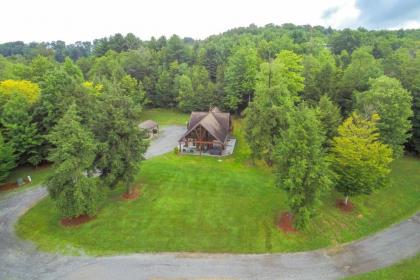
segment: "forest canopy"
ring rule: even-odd
[[[47,158],[51,144],[46,137],[72,103],[77,105],[82,125],[91,126],[89,115],[94,114],[94,100],[117,87],[124,95],[131,96],[136,104],[145,107],[177,108],[183,111],[206,110],[213,105],[240,115],[259,94],[256,102],[262,106],[262,92],[270,89],[263,81],[277,82],[299,86],[274,90],[297,96],[297,102],[305,102],[310,106],[316,106],[323,97],[337,105],[342,118],[346,118],[355,110],[363,111],[368,107],[381,115],[386,107],[386,98],[373,104],[371,96],[379,95],[386,96],[386,82],[383,89],[378,88],[380,81],[388,81],[397,95],[387,98],[393,102],[401,102],[400,107],[387,115],[381,116],[380,129],[385,137],[398,136],[399,140],[393,143],[397,155],[401,155],[402,145],[406,149],[420,153],[420,30],[367,30],[363,28],[338,30],[319,26],[284,24],[280,26],[271,24],[261,27],[253,25],[234,29],[200,40],[180,37],[176,35],[142,40],[131,33],[124,35],[118,34],[88,42],[79,42],[68,44],[62,41],[25,43],[20,41],[0,44],[0,128],[5,143],[19,150],[16,154],[18,163],[37,164]],[[403,130],[395,133],[386,127],[391,125],[392,114],[403,113],[405,119],[400,121]],[[25,140],[15,136],[17,132],[26,134]]]

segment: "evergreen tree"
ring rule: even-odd
[[[53,173],[47,177],[46,183],[50,196],[55,202],[61,216],[67,218],[75,217],[86,214],[89,215],[94,215],[98,208],[101,197],[101,192],[98,186],[98,179],[92,176],[94,169],[93,165],[97,149],[93,134],[80,123],[81,119],[77,114],[76,105],[72,104],[64,115],[58,122],[47,137],[54,147],[51,151],[49,159],[54,162]]]
[[[288,201],[294,217],[295,226],[300,229],[304,229],[309,220],[314,214],[317,207],[321,204],[320,199],[321,194],[330,188],[332,183],[330,177],[329,165],[323,147],[325,139],[320,122],[317,118],[315,110],[308,108],[302,103],[294,113],[290,115],[288,128],[282,131],[276,148],[277,180],[277,185],[285,190],[288,194]]]
[[[101,177],[105,185],[112,188],[122,181],[128,193],[131,193],[135,177],[138,173],[140,163],[144,158],[144,154],[148,146],[148,142],[144,131],[138,128],[138,122],[141,110],[141,106],[134,103],[133,99],[128,95],[124,95],[118,83],[107,83],[99,103],[101,110],[97,115],[93,127],[96,136],[100,144],[100,151],[96,163],[96,167],[101,170]]]
[[[345,202],[347,205],[348,197],[361,194],[369,194],[374,190],[384,186],[386,183],[386,179],[390,171],[389,165],[392,160],[392,150],[388,145],[382,144],[379,140],[379,134],[376,125],[379,119],[378,114],[372,114],[370,121],[356,113],[350,115],[338,129],[338,136],[333,139],[332,156],[332,165],[338,180],[335,188],[346,197]]]

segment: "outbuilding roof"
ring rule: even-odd
[[[139,128],[148,129],[152,129],[158,127],[158,124],[155,122],[151,120],[147,120],[139,124]]]

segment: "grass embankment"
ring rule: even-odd
[[[357,276],[353,277],[347,278],[347,280],[416,280],[420,279],[420,254],[419,254],[413,258],[405,260],[399,263],[392,266],[388,267],[382,269]]]
[[[17,225],[17,232],[21,237],[35,241],[42,250],[52,251],[57,250],[72,253],[68,248],[81,249],[90,254],[99,255],[140,252],[182,251],[199,252],[224,252],[245,253],[286,252],[308,250],[329,246],[357,239],[382,229],[411,215],[420,209],[420,161],[409,157],[397,160],[392,164],[391,185],[369,196],[362,196],[352,199],[356,209],[351,213],[343,213],[335,207],[335,201],[339,195],[335,193],[326,196],[318,216],[312,220],[307,230],[296,234],[285,234],[277,229],[276,220],[281,212],[288,209],[286,193],[274,185],[274,177],[269,169],[262,164],[251,166],[249,159],[249,151],[240,129],[240,123],[235,123],[235,132],[238,142],[234,156],[222,159],[193,156],[177,156],[172,153],[145,161],[137,180],[142,187],[140,199],[126,203],[119,198],[124,190],[120,188],[109,193],[108,200],[100,211],[96,219],[77,228],[65,228],[59,225],[59,218],[51,200],[45,199],[24,215]]]

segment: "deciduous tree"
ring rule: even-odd
[[[382,144],[379,140],[379,134],[376,125],[379,119],[378,114],[373,114],[369,120],[356,113],[349,116],[338,129],[338,136],[333,139],[332,156],[332,166],[337,175],[337,180],[336,189],[344,195],[346,205],[349,197],[361,194],[369,194],[376,189],[383,187],[386,183],[387,177],[390,172],[389,164],[392,160],[392,150],[388,145]]]
[[[257,78],[255,98],[249,105],[245,112],[245,125],[246,137],[251,147],[251,154],[253,158],[259,158],[263,159],[270,165],[272,165],[276,143],[282,130],[287,128],[287,124],[288,114],[294,110],[294,105],[299,99],[298,93],[303,89],[302,64],[301,65],[302,58],[290,51],[282,51],[272,63],[263,63],[260,68]]]
[[[245,108],[247,104],[251,101],[254,93],[255,80],[258,69],[258,59],[256,49],[250,46],[244,45],[243,46],[239,46],[229,58],[225,72],[225,80],[226,106],[232,110],[240,111]]]
[[[0,182],[4,182],[4,180],[9,176],[10,172],[16,165],[15,161],[16,157],[15,158],[13,146],[8,143],[5,143],[2,135],[0,131]]]
[[[377,125],[379,129],[381,142],[390,145],[393,150],[395,157],[400,157],[403,153],[403,145],[410,136],[411,127],[412,127],[410,119],[413,115],[412,108],[412,97],[410,93],[401,86],[400,82],[396,79],[385,76],[380,77],[371,81],[371,88],[367,91],[356,94],[356,107],[359,113],[368,117],[375,113],[379,114],[380,119]]]

